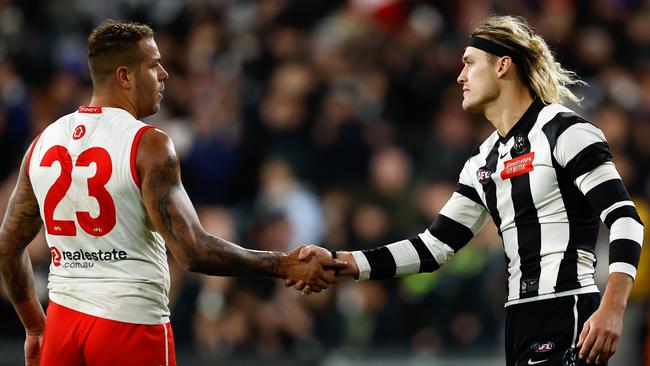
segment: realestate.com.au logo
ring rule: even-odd
[[[60,251],[57,247],[53,246],[50,249],[52,256],[52,262],[55,267],[63,266],[65,268],[92,268],[95,261],[118,261],[127,259],[128,257],[126,251],[114,249],[111,251],[105,251],[101,250],[95,251],[86,251],[82,250],[70,251]]]

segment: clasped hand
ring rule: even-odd
[[[303,270],[306,276],[288,276],[285,280],[285,286],[289,287],[293,286],[304,294],[307,295],[313,292],[317,293],[328,288],[330,284],[337,284],[336,269],[342,271],[348,269],[349,265],[347,262],[337,259],[333,259],[331,254],[327,249],[312,245],[306,246],[302,245],[287,254],[291,257],[295,256],[298,262],[295,265]]]

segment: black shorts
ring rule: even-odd
[[[577,366],[586,365],[585,360],[579,360],[577,351],[575,347],[580,333],[585,322],[597,309],[600,303],[600,293],[591,293],[555,298],[508,306],[506,310],[506,361],[508,366],[530,366],[534,365],[545,366]]]

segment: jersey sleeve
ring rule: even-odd
[[[399,241],[388,245],[372,249],[352,252],[359,269],[359,280],[391,278],[406,275],[424,272],[433,272],[453,256],[459,250],[467,244],[486,222],[489,216],[488,211],[480,200],[480,196],[471,183],[471,173],[466,163],[459,182],[458,188],[444,206],[431,226],[426,230],[413,238]]]
[[[577,123],[569,127],[558,137],[554,152],[554,156],[559,164],[568,172],[570,178],[590,203],[595,210],[600,213],[600,218],[610,230],[609,263],[609,272],[620,272],[625,273],[635,278],[643,241],[643,224],[622,180],[611,159],[611,155],[604,135],[601,130],[589,123]]]

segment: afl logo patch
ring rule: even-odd
[[[73,134],[73,138],[74,140],[78,140],[84,136],[86,131],[86,129],[84,125],[80,125],[76,127]]]
[[[492,172],[489,170],[485,168],[480,168],[477,172],[477,178],[480,184],[487,184],[490,180]]]
[[[551,341],[546,341],[548,342],[541,343],[537,342],[532,344],[530,349],[537,353],[545,353],[551,351],[555,348],[555,344]]]

